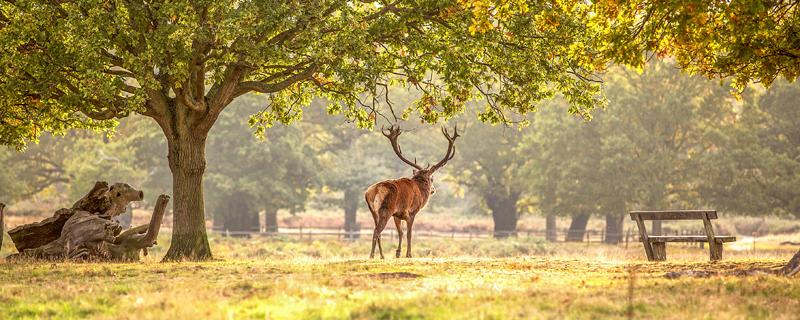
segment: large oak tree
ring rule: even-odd
[[[463,111],[465,101],[484,98],[486,109],[479,114],[484,121],[515,121],[513,114],[532,111],[538,101],[560,93],[569,100],[572,112],[584,112],[601,103],[593,73],[607,64],[594,49],[595,36],[583,23],[588,13],[585,5],[562,6],[549,3],[529,3],[522,9],[504,13],[500,19],[483,19],[475,13],[484,10],[467,1],[439,0],[357,1],[331,0],[291,1],[250,0],[192,1],[127,0],[79,0],[73,1],[13,0],[0,3],[0,143],[21,147],[44,131],[60,132],[73,127],[112,128],[115,120],[136,113],[153,119],[160,126],[167,141],[169,166],[173,174],[174,224],[171,246],[164,260],[199,260],[211,258],[204,222],[203,175],[206,169],[205,148],[208,133],[224,109],[237,98],[250,92],[269,94],[271,103],[250,120],[259,132],[276,121],[289,122],[300,117],[312,96],[322,96],[330,100],[329,113],[342,113],[363,127],[373,127],[376,119],[395,121],[415,113],[430,123]],[[395,110],[385,92],[390,85],[408,86],[422,94],[414,104]]]

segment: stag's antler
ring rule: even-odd
[[[446,163],[454,157],[455,153],[455,140],[460,136],[458,132],[457,123],[454,128],[454,132],[452,136],[449,133],[445,126],[442,127],[442,132],[448,141],[448,148],[446,154],[443,159],[431,167],[430,166],[430,170],[434,172],[445,165]]]
[[[400,148],[397,141],[398,137],[402,132],[399,126],[393,125],[387,130],[382,129],[381,131],[383,135],[387,137],[390,141],[392,145],[394,151],[399,158],[404,162],[418,170],[424,169],[419,165],[415,161],[413,162],[409,160],[404,157]]]

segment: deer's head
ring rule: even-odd
[[[448,141],[448,147],[445,155],[440,161],[433,165],[428,165],[427,167],[423,167],[417,163],[415,158],[413,162],[405,158],[399,145],[397,139],[402,132],[399,126],[393,126],[386,130],[382,130],[383,135],[387,137],[390,141],[394,151],[400,160],[413,167],[413,179],[424,183],[428,185],[430,190],[430,194],[436,193],[432,183],[432,177],[435,172],[446,164],[450,160],[454,157],[455,151],[455,141],[459,136],[456,124],[452,136],[445,127],[442,127],[442,133]]]

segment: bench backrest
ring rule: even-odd
[[[670,211],[631,211],[630,213],[632,220],[637,220],[637,216],[642,220],[702,220],[707,217],[707,219],[717,219],[717,212],[714,210],[672,210]]]

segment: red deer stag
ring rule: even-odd
[[[448,141],[447,151],[443,159],[432,166],[425,168],[405,158],[396,140],[401,133],[400,127],[393,126],[387,131],[381,131],[390,141],[394,151],[401,160],[414,168],[413,177],[381,181],[369,187],[365,194],[365,198],[375,223],[370,258],[374,258],[375,248],[377,244],[382,260],[384,257],[379,236],[384,229],[390,217],[394,220],[398,232],[399,240],[396,257],[400,257],[401,253],[403,233],[401,223],[404,219],[407,223],[407,246],[406,257],[411,258],[411,247],[412,229],[415,216],[427,203],[430,197],[435,191],[432,185],[432,174],[452,159],[455,153],[455,139],[459,137],[456,125],[452,137],[444,126],[442,132]]]

